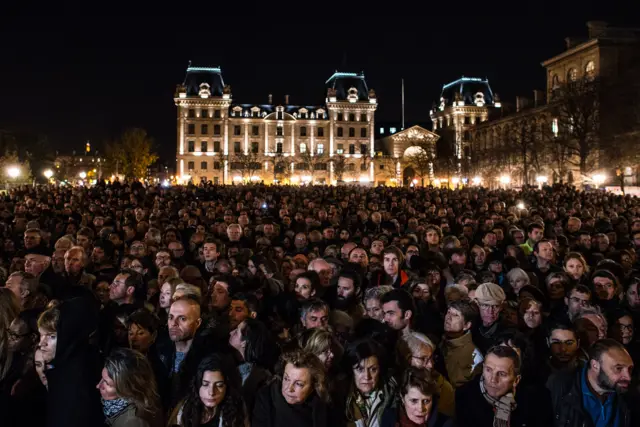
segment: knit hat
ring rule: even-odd
[[[478,303],[495,303],[502,304],[506,300],[506,296],[504,291],[499,285],[492,283],[483,283],[476,289],[475,298]]]

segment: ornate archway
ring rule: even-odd
[[[403,171],[403,186],[409,186],[412,182],[412,180],[416,177],[416,173],[412,166],[407,166]]]

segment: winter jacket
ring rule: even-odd
[[[557,427],[594,427],[594,424],[591,417],[585,409],[583,405],[582,378],[584,374],[584,369],[577,369],[573,371],[560,371],[554,374],[549,378],[548,385],[548,389],[551,394],[553,413],[554,411],[554,425]],[[619,423],[615,427],[629,427],[631,423],[630,411],[624,399],[618,395],[615,402],[619,415]]]
[[[553,425],[553,415],[550,396],[547,390],[541,387],[526,387],[521,389],[518,387],[515,394],[516,407],[512,412],[510,418],[510,427],[549,427]],[[494,408],[487,402],[480,389],[480,375],[462,387],[456,390],[456,426],[461,427],[493,427],[494,417]]]
[[[473,342],[471,333],[468,332],[458,338],[452,339],[445,338],[441,344],[441,352],[443,356],[449,381],[453,387],[458,387],[472,379],[479,371],[483,359],[482,355]]]
[[[135,405],[129,405],[126,409],[106,419],[106,425],[110,427],[161,427],[163,424],[159,416],[156,419],[150,420],[146,417],[142,417],[138,414]]]

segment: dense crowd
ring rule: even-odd
[[[0,262],[0,423],[1,427],[183,426],[258,427],[559,426],[627,427],[640,424],[640,381],[633,368],[640,357],[640,335],[633,329],[640,320],[640,201],[635,198],[559,186],[513,191],[468,188],[458,189],[365,187],[185,186],[166,188],[116,182],[89,187],[28,187],[13,189],[0,197]]]

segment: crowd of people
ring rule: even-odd
[[[637,198],[560,186],[515,190],[364,187],[350,186],[179,186],[168,188],[117,182],[86,187],[22,187],[0,196],[0,265],[0,422],[1,426],[92,427],[220,426],[229,427],[405,427],[413,426],[510,427],[564,426],[627,427],[640,424],[640,377],[632,370],[640,357],[640,336],[634,329],[640,320],[640,202]]]

